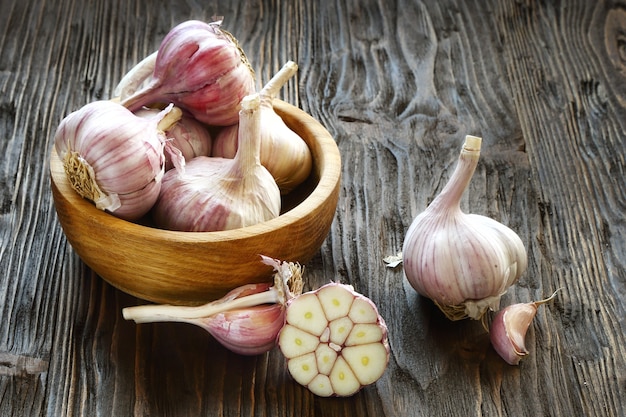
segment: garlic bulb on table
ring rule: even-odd
[[[108,211],[118,217],[128,220],[136,220],[148,212],[158,197],[165,164],[164,147],[167,139],[163,131],[178,119],[168,117],[172,109],[171,105],[150,119],[140,118],[121,105],[111,101],[95,101],[68,115],[61,122],[55,134],[55,147],[72,188],[83,197],[94,202],[97,208]]]
[[[268,283],[247,284],[232,290],[219,299],[199,306],[149,305],[127,307],[122,310],[123,317],[127,320],[132,320],[138,323],[167,322],[176,322],[192,324],[203,328],[225,347],[233,352],[245,355],[257,355],[271,350],[276,344],[279,333],[285,322],[286,306],[289,301],[301,294],[303,285],[302,268],[298,263],[287,262],[261,255],[261,262],[274,268],[273,285]]]
[[[312,167],[312,155],[306,142],[296,133],[288,127],[282,119],[274,110],[272,102],[280,89],[297,71],[297,64],[289,60],[281,69],[260,91],[261,103],[261,132],[262,136],[260,156],[262,165],[266,167],[273,176],[283,195],[287,194],[309,177]],[[232,125],[222,129],[216,136],[213,148],[213,156],[233,158],[237,151],[237,137],[238,125]]]
[[[157,226],[166,229],[184,231],[213,231],[228,230],[252,225],[275,218],[280,214],[281,202],[280,192],[271,174],[261,165],[259,157],[260,147],[260,99],[257,93],[244,98],[241,104],[239,138],[239,149],[234,159],[207,157],[197,157],[187,162],[184,173],[174,170],[167,171],[162,181],[162,189],[153,211],[153,217]]]
[[[478,162],[482,139],[474,136],[466,136],[456,169],[442,191],[424,211],[414,219],[406,234],[403,246],[403,266],[408,281],[418,293],[429,298],[453,321],[466,318],[479,319],[488,309],[497,310],[501,297],[527,268],[527,254],[521,238],[508,227],[490,218],[479,215],[462,213],[460,206],[460,200],[472,177]]]
[[[158,49],[154,64],[154,71],[148,84],[121,101],[123,105],[134,111],[144,106],[160,102],[173,103],[189,112],[198,120],[209,125],[226,126],[237,122],[240,102],[244,96],[251,94],[255,91],[255,83],[254,72],[247,58],[235,38],[228,32],[220,28],[221,22],[204,23],[200,21],[190,20],[177,25],[165,36]]]

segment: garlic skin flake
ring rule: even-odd
[[[126,220],[136,220],[148,212],[158,197],[165,164],[164,148],[166,139],[162,129],[168,128],[160,122],[167,124],[177,121],[166,118],[173,106],[168,107],[150,119],[142,119],[119,104],[111,101],[94,101],[66,116],[58,126],[54,139],[56,151],[63,162],[64,168],[72,188],[83,197],[94,202],[97,208],[108,211],[116,216]]]
[[[521,303],[510,305],[499,311],[495,316],[490,326],[490,340],[492,345],[498,354],[510,365],[518,365],[522,358],[526,356],[529,352],[525,345],[525,337],[529,327],[537,313],[539,305],[549,302],[556,296],[557,290],[549,297],[543,300],[527,303]]]
[[[271,174],[261,165],[259,157],[260,147],[260,99],[258,94],[253,94],[242,99],[240,115],[239,148],[234,159],[230,159],[198,156],[186,163],[184,173],[173,170],[167,171],[163,178],[161,193],[153,209],[153,217],[157,226],[166,229],[182,231],[214,231],[229,230],[249,226],[275,218],[280,215],[281,201],[280,191]]]
[[[518,235],[508,227],[490,218],[480,215],[463,213],[460,208],[460,200],[471,179],[479,159],[482,138],[467,135],[455,171],[442,191],[424,211],[414,219],[406,234],[403,246],[403,267],[408,281],[418,293],[431,299],[451,321],[467,318],[480,319],[487,310],[497,310],[500,298],[527,268],[527,254],[523,243]]]

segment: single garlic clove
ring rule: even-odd
[[[241,100],[255,91],[254,71],[236,39],[229,33],[221,28],[221,22],[207,23],[195,20],[189,20],[174,27],[165,37],[159,46],[150,83],[124,99],[121,104],[134,111],[154,103],[165,102],[172,102],[188,111],[198,120],[209,125],[225,126],[237,123]]]
[[[517,304],[504,308],[497,313],[490,328],[490,339],[493,346],[497,353],[508,363],[512,365],[516,365],[520,363],[521,358],[529,353],[525,346],[525,336],[528,329],[537,312],[537,307],[531,303],[529,304]]]
[[[55,134],[55,148],[62,161],[71,186],[81,196],[94,202],[97,208],[111,212],[116,216],[128,220],[136,220],[148,212],[159,195],[164,168],[165,157],[163,152],[165,140],[161,123],[173,109],[171,105],[151,119],[142,119],[117,103],[110,101],[94,101],[73,112],[62,120]]]
[[[349,396],[359,391],[362,387],[373,383],[379,379],[385,371],[389,358],[389,350],[386,325],[373,302],[355,291],[351,286],[335,283],[331,283],[293,299],[287,303],[286,323],[279,335],[278,342],[282,353],[287,359],[288,370],[296,382],[307,387],[310,391],[319,396]]]
[[[498,354],[510,365],[518,365],[521,359],[529,353],[525,345],[525,337],[529,327],[537,313],[538,306],[552,300],[557,294],[556,290],[551,296],[543,300],[527,303],[519,303],[508,306],[497,312],[490,326],[490,338],[492,345]]]

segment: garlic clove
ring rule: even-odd
[[[455,170],[442,191],[425,210],[416,217],[407,231],[404,241],[402,253],[404,271],[408,281],[418,293],[431,299],[451,321],[467,318],[480,319],[486,311],[498,309],[500,298],[515,281],[525,272],[527,265],[527,254],[521,238],[508,227],[488,217],[463,213],[460,208],[460,200],[472,177],[478,162],[482,140],[474,136],[467,136]]]
[[[525,337],[529,327],[535,317],[538,310],[538,306],[551,300],[556,296],[556,292],[549,297],[543,300],[527,303],[519,303],[508,306],[496,313],[490,327],[490,340],[492,345],[498,354],[510,365],[518,365],[522,358],[530,353],[525,344]]]
[[[512,365],[517,365],[523,356],[527,355],[528,351],[525,346],[525,336],[529,326],[535,316],[537,309],[533,304],[516,304],[507,307],[499,311],[494,318],[490,330],[490,339],[493,346],[497,353],[508,363]]]
[[[161,123],[173,109],[171,105],[149,120],[138,117],[122,106],[111,101],[96,101],[88,104],[70,114],[62,120],[55,134],[55,148],[62,161],[69,181],[73,189],[83,197],[94,202],[99,209],[106,210],[121,218],[128,220],[136,220],[148,212],[158,197],[160,190],[165,161],[164,150],[165,136],[162,131]]]
[[[123,105],[134,111],[144,106],[160,102],[172,102],[188,111],[198,120],[209,125],[226,126],[237,122],[241,99],[255,91],[254,71],[234,36],[221,28],[221,22],[207,23],[195,20],[189,20],[176,26],[165,36],[158,49],[151,80],[146,87],[140,89],[122,101]]]

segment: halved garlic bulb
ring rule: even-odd
[[[278,340],[280,350],[287,359],[288,370],[296,382],[306,387],[316,395],[324,397],[353,395],[364,386],[372,384],[382,376],[387,366],[389,358],[389,348],[386,325],[373,302],[368,298],[356,292],[351,286],[337,283],[329,283],[315,290],[303,294],[288,301],[286,313],[286,323],[280,332]]]

